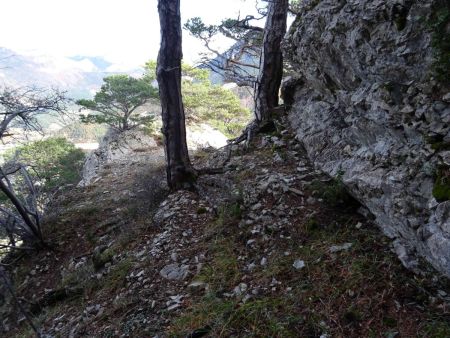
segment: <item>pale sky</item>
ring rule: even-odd
[[[114,63],[125,67],[142,65],[147,60],[156,58],[159,46],[159,20],[157,10],[157,0],[2,0],[0,15],[0,46],[20,52],[43,55],[58,56],[101,56]],[[255,0],[181,0],[182,24],[189,18],[199,16],[209,23],[218,23],[223,17],[235,17],[240,11],[243,15],[254,12]],[[184,49],[184,59],[193,63],[197,58],[202,45],[183,30]]]

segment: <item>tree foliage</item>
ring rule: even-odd
[[[67,99],[64,93],[59,91],[54,90],[50,91],[38,88],[31,87],[15,88],[3,87],[0,91],[0,140],[8,136],[14,136],[10,128],[20,128],[26,131],[33,131],[42,132],[42,129],[39,118],[44,115],[48,114],[61,116],[65,114]]]
[[[5,155],[7,165],[14,166],[18,163],[33,169],[29,171],[34,181],[37,182],[42,192],[49,192],[57,188],[67,184],[76,184],[81,178],[81,170],[85,156],[82,150],[76,148],[74,144],[61,137],[56,138],[50,138],[43,140],[30,143],[16,148]]]
[[[207,51],[201,54],[201,63],[223,77],[225,81],[237,83],[240,86],[254,86],[256,82],[258,73],[264,34],[264,28],[262,28],[262,22],[266,19],[268,12],[268,8],[267,3],[272,3],[273,1],[264,0],[260,1],[256,0],[255,5],[257,15],[250,15],[240,16],[236,18],[224,18],[220,23],[214,24],[207,24],[199,17],[189,18],[183,27],[193,36],[202,42]],[[231,48],[224,52],[214,46],[214,42],[218,37],[223,37],[227,38],[234,43]],[[298,15],[303,0],[289,0],[289,12],[294,15]]]
[[[28,243],[39,243],[43,238],[36,242],[38,236],[43,237],[40,228],[40,219],[54,191],[63,185],[77,183],[80,179],[80,173],[85,155],[81,150],[76,149],[74,145],[63,138],[51,138],[35,142],[18,147],[6,153],[5,158],[6,162],[1,170],[7,191],[3,189],[0,193],[0,235],[6,231],[13,249],[18,240]],[[29,219],[34,225],[30,226],[14,212],[15,203],[19,203],[21,208],[29,215]]]
[[[137,79],[127,75],[112,75],[104,78],[104,83],[101,87],[100,91],[95,94],[94,99],[90,100],[78,100],[77,104],[84,108],[94,112],[94,114],[82,115],[80,117],[82,122],[87,123],[97,123],[106,124],[115,129],[121,131],[132,129],[139,125],[151,123],[153,119],[152,114],[138,114],[137,109],[142,106],[150,100],[158,97],[157,90],[150,82],[143,79]]]
[[[37,186],[25,165],[17,163],[8,167],[1,166],[0,171],[0,190],[4,196],[3,201],[0,205],[0,229],[5,231],[9,239],[9,244],[0,244],[0,249],[16,249],[15,242],[17,236],[26,243],[42,247],[46,244],[40,228],[41,211],[38,200],[39,196]],[[15,128],[20,128],[22,133],[30,130],[42,132],[42,128],[39,122],[39,117],[45,114],[56,114],[60,116],[65,114],[67,99],[63,93],[59,92],[27,87],[28,88],[3,88],[0,92],[0,140],[4,142],[7,137],[14,137]],[[18,182],[23,184],[18,186]]]
[[[213,85],[209,79],[209,71],[206,69],[202,69],[183,63],[182,66],[182,93],[186,119],[195,122],[205,122],[216,128],[229,137],[236,136],[243,128],[249,120],[251,115],[250,111],[242,106],[240,100],[233,92],[218,85]],[[153,60],[146,63],[146,79],[153,82],[156,64]]]
[[[253,16],[246,16],[245,18],[225,19],[219,24],[215,25],[206,25],[200,17],[195,17],[190,19],[185,23],[184,27],[193,36],[200,40],[206,48],[208,52],[201,54],[201,63],[212,71],[221,75],[225,81],[234,82],[241,86],[253,86],[256,78],[258,67],[264,29],[251,23],[264,17],[256,18]],[[234,41],[234,45],[226,52],[222,52],[214,47],[214,41],[218,36],[222,36]]]

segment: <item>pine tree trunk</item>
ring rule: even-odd
[[[281,43],[286,33],[287,25],[287,17],[289,2],[288,0],[274,0],[269,3],[267,20],[266,22],[263,41],[262,55],[261,55],[259,72],[256,84],[255,107],[255,115],[258,124],[262,125],[272,120],[272,115],[273,109],[279,105],[279,93],[283,72],[283,57],[281,47]]]
[[[191,164],[189,158],[186,140],[185,115],[182,101],[181,88],[182,30],[181,29],[180,6],[180,0],[159,0],[158,4],[161,32],[161,44],[158,57],[157,74],[162,112],[162,116],[163,126],[162,130],[164,137],[166,161],[166,168],[168,184],[171,190],[186,189],[192,189],[196,177],[196,173]]]

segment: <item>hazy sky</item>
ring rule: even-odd
[[[156,59],[159,46],[159,20],[157,10],[157,0],[2,0],[0,15],[0,47],[5,47],[19,52],[23,52],[62,56],[88,55],[104,57],[118,65],[129,66],[141,65],[150,58]],[[254,11],[255,0],[181,0],[182,8],[182,25],[190,17],[199,16],[209,23],[219,22],[221,18],[234,16],[240,11],[244,14]],[[191,62],[196,60],[201,47],[200,43],[183,31],[184,47],[184,58]]]

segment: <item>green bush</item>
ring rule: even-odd
[[[29,173],[37,184],[41,187],[42,191],[47,192],[57,187],[67,184],[73,184],[78,182],[81,178],[81,170],[85,156],[85,154],[64,138],[48,138],[48,139],[31,143],[16,148],[5,155],[7,163],[20,163],[30,167]]]

